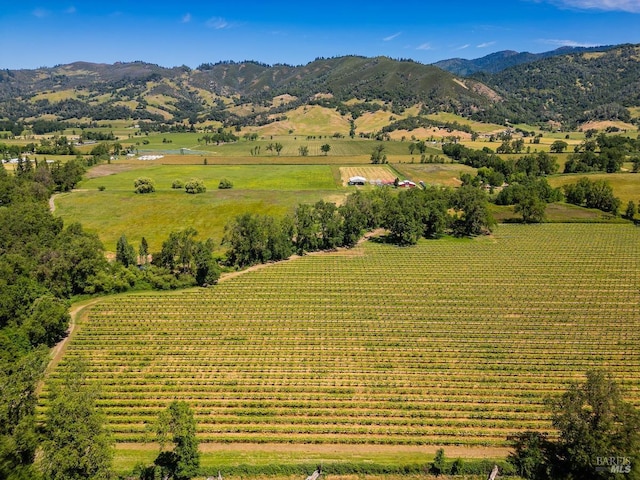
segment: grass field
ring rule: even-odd
[[[339,202],[349,190],[340,187],[340,174],[338,168],[325,165],[293,166],[271,165],[233,166],[197,165],[137,165],[129,169],[113,165],[98,166],[101,172],[119,172],[82,181],[77,191],[55,197],[56,214],[68,222],[81,222],[86,229],[99,235],[107,250],[114,251],[117,240],[124,233],[130,241],[138,244],[142,237],[146,238],[152,251],[158,251],[170,232],[191,226],[197,230],[201,238],[213,238],[218,245],[221,241],[225,224],[237,215],[248,212],[280,216],[292,211],[297,204],[315,202],[321,199]],[[177,179],[185,182],[194,177],[201,178],[207,187],[207,193],[189,196],[183,189],[171,189],[172,183]],[[153,179],[156,185],[156,193],[137,196],[133,190],[134,180],[142,175]],[[222,178],[230,179],[235,187],[229,190],[220,190],[216,187]],[[97,189],[101,186],[105,187],[104,192]]]
[[[508,435],[526,429],[548,431],[550,426],[544,398],[561,393],[570,382],[582,380],[587,369],[604,368],[612,372],[630,401],[640,406],[640,230],[630,225],[549,224],[532,226],[500,225],[492,237],[466,240],[423,241],[408,249],[371,241],[351,250],[310,256],[257,269],[227,280],[212,288],[167,294],[130,295],[104,299],[86,311],[69,343],[64,359],[86,356],[93,379],[102,385],[103,395],[100,405],[118,442],[144,442],[149,439],[146,426],[172,399],[184,399],[195,409],[201,442],[216,444],[351,444],[423,445],[504,446]],[[41,404],[46,407],[46,388]]]
[[[202,238],[212,238],[218,243],[222,240],[224,225],[236,215],[250,212],[280,216],[292,211],[298,203],[312,203],[322,199],[339,203],[353,189],[342,186],[346,177],[366,172],[365,177],[373,179],[410,179],[416,182],[421,180],[431,185],[460,186],[458,178],[461,172],[475,172],[472,168],[458,164],[413,164],[407,163],[379,166],[373,166],[369,163],[353,164],[321,164],[298,165],[266,164],[246,165],[159,164],[134,160],[119,160],[109,164],[103,164],[91,169],[76,191],[55,196],[56,214],[68,222],[81,222],[86,229],[99,235],[107,250],[114,251],[117,240],[124,233],[136,245],[144,235],[153,250],[158,250],[170,231],[190,225],[196,228]],[[207,187],[207,192],[199,195],[187,195],[183,189],[171,189],[174,180],[187,181],[193,177],[202,179]],[[136,195],[133,191],[134,180],[142,175],[155,181],[156,192],[148,195]],[[234,186],[232,190],[218,190],[217,186],[222,177],[231,180]],[[177,156],[178,160],[192,156]]]

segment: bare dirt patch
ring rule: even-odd
[[[634,125],[620,121],[592,121],[584,124],[580,127],[580,131],[585,131],[590,129],[603,130],[609,127],[616,127],[624,131],[634,131],[637,129]]]
[[[88,170],[85,176],[85,178],[89,179],[102,177],[115,174],[134,169],[136,165],[130,164],[125,164],[119,163],[117,164],[106,164],[98,165]]]

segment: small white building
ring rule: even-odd
[[[350,177],[348,183],[350,185],[365,185],[367,181],[367,179],[361,176],[353,176],[355,177]]]

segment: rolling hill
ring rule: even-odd
[[[474,61],[477,68],[499,73],[476,73],[471,77],[462,78],[432,65],[426,65],[410,60],[395,60],[385,57],[347,56],[317,59],[305,65],[267,65],[252,61],[204,63],[194,70],[185,66],[169,68],[142,62],[118,63],[111,65],[82,62],[32,70],[0,70],[0,118],[28,124],[39,118],[66,121],[123,119],[161,124],[204,125],[213,123],[219,126],[236,127],[263,125],[281,119],[303,105],[319,105],[336,110],[348,120],[357,118],[365,112],[388,111],[396,115],[408,108],[418,106],[421,115],[450,112],[484,122],[541,124],[551,122],[560,126],[575,126],[578,122],[603,119],[630,120],[630,108],[640,106],[640,46],[622,45],[597,49],[572,50],[570,54],[561,49],[537,55],[501,52]],[[449,68],[470,71],[451,62]],[[506,68],[508,64],[531,61]]]
[[[480,58],[469,60],[461,58],[453,58],[440,61],[432,64],[455,75],[464,76],[468,76],[478,72],[491,73],[498,73],[511,67],[523,64],[532,63],[543,59],[548,58],[576,53],[591,52],[603,52],[616,47],[610,46],[599,46],[597,47],[563,47],[550,51],[536,54],[528,52],[519,52],[511,50],[506,50],[493,53]]]

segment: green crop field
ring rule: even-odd
[[[630,225],[594,224],[500,225],[492,236],[477,239],[422,241],[415,247],[401,248],[371,241],[350,250],[308,256],[259,268],[230,278],[213,287],[166,294],[153,293],[106,298],[85,310],[69,343],[63,361],[82,355],[89,363],[90,377],[102,386],[100,405],[118,442],[148,442],[148,425],[171,400],[184,399],[195,409],[200,440],[206,443],[280,443],[504,446],[509,435],[526,429],[551,430],[544,398],[561,393],[571,381],[581,381],[589,368],[604,368],[612,372],[630,401],[640,406],[640,230]],[[46,385],[40,406],[47,408]],[[48,381],[56,382],[55,369]]]

